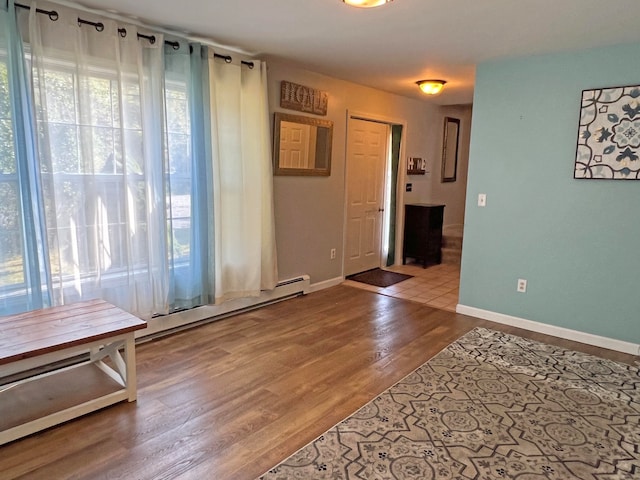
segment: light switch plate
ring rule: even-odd
[[[482,193],[481,192],[478,196],[478,206],[481,207],[485,207],[486,205],[486,194]]]

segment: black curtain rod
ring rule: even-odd
[[[225,61],[225,63],[231,63],[232,61],[232,57],[228,55],[225,55],[214,53],[214,58],[219,58]]]
[[[49,11],[38,8],[36,8],[36,12],[43,14],[45,14],[49,16],[50,20],[55,21],[59,20],[59,15],[57,11],[53,10]],[[25,9],[30,9],[31,7],[26,5],[15,3],[14,2],[15,7],[17,7]]]
[[[94,27],[98,32],[102,32],[104,29],[104,24],[101,22],[93,22],[78,17],[77,21],[79,25],[89,25]],[[35,12],[48,15],[52,21],[56,21],[60,18],[58,12],[53,10],[49,11],[38,8],[37,7]],[[147,35],[139,33],[138,32],[137,37],[147,39],[151,44],[155,44],[156,38],[154,35]],[[172,46],[175,50],[179,49],[179,42],[166,40],[165,44]],[[118,28],[118,33],[123,39],[127,34],[126,28]],[[30,10],[32,8],[26,5],[15,3],[14,5],[17,7]]]
[[[78,17],[77,21],[79,25],[83,24],[93,26],[98,32],[102,32],[104,29],[104,24],[101,22],[93,22],[82,19]],[[155,35],[149,35],[137,33],[137,38],[143,38],[149,41],[150,44],[155,44],[156,40]],[[178,50],[180,45],[178,41],[173,41],[165,40],[165,44],[172,46],[173,50]],[[127,33],[126,28],[118,28],[118,33],[122,38],[126,37]]]
[[[92,22],[78,17],[77,20],[79,26],[83,24],[93,26],[98,32],[102,32],[104,29],[104,24],[101,22]],[[35,12],[48,15],[52,21],[56,21],[60,18],[58,12],[54,10],[49,11],[38,8],[37,7]],[[155,35],[149,35],[137,33],[137,37],[147,39],[151,44],[155,44],[156,39]],[[223,59],[227,63],[231,63],[233,58],[229,55],[223,55],[215,53],[213,57]],[[164,44],[171,46],[174,50],[178,50],[180,46],[179,42],[166,40],[165,39]],[[254,62],[241,60],[241,64],[248,66],[248,68],[253,69],[254,67]],[[123,39],[127,34],[126,28],[118,28],[118,33]],[[25,9],[30,9],[31,7],[26,5],[15,3],[14,6]],[[192,48],[190,50],[192,53]]]
[[[219,58],[225,61],[225,63],[231,63],[233,58],[229,55],[225,55],[214,53],[214,58]],[[242,60],[241,63],[247,66],[251,69],[255,68],[254,67],[254,62],[246,61]]]
[[[137,33],[137,38],[143,38],[148,40],[151,45],[155,44],[156,40],[155,35],[148,35]],[[171,46],[175,50],[179,50],[180,46],[179,42],[166,40],[163,42],[167,45]],[[121,37],[126,37],[127,32],[125,28],[118,28],[118,31]]]

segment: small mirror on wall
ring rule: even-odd
[[[458,152],[460,120],[452,117],[445,117],[444,122],[443,144],[442,163],[442,169],[441,182],[455,182],[457,170]]]
[[[274,175],[283,175],[329,176],[331,169],[331,155],[333,122],[309,117],[279,113],[275,113],[274,118]]]

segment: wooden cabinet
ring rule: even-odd
[[[423,204],[406,204],[405,209],[404,236],[403,255],[403,265],[408,257],[422,263],[425,267],[429,264],[441,264],[442,229],[444,209],[445,205]]]

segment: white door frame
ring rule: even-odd
[[[346,115],[344,154],[344,184],[345,186],[343,194],[343,240],[341,272],[343,278],[345,277],[344,262],[346,252],[348,208],[347,189],[348,182],[347,173],[347,147],[349,135],[349,120],[352,118],[366,121],[370,121],[387,124],[390,127],[394,125],[402,125],[402,135],[400,145],[398,172],[398,185],[396,195],[396,206],[395,265],[400,265],[402,258],[402,249],[404,222],[403,208],[406,178],[406,172],[404,160],[407,129],[407,120],[375,114],[354,110],[347,110]],[[385,166],[384,182],[385,186],[383,196],[386,208],[389,191],[387,190],[390,155],[387,155]],[[389,226],[388,222],[383,222],[382,234],[384,239],[388,238]]]

